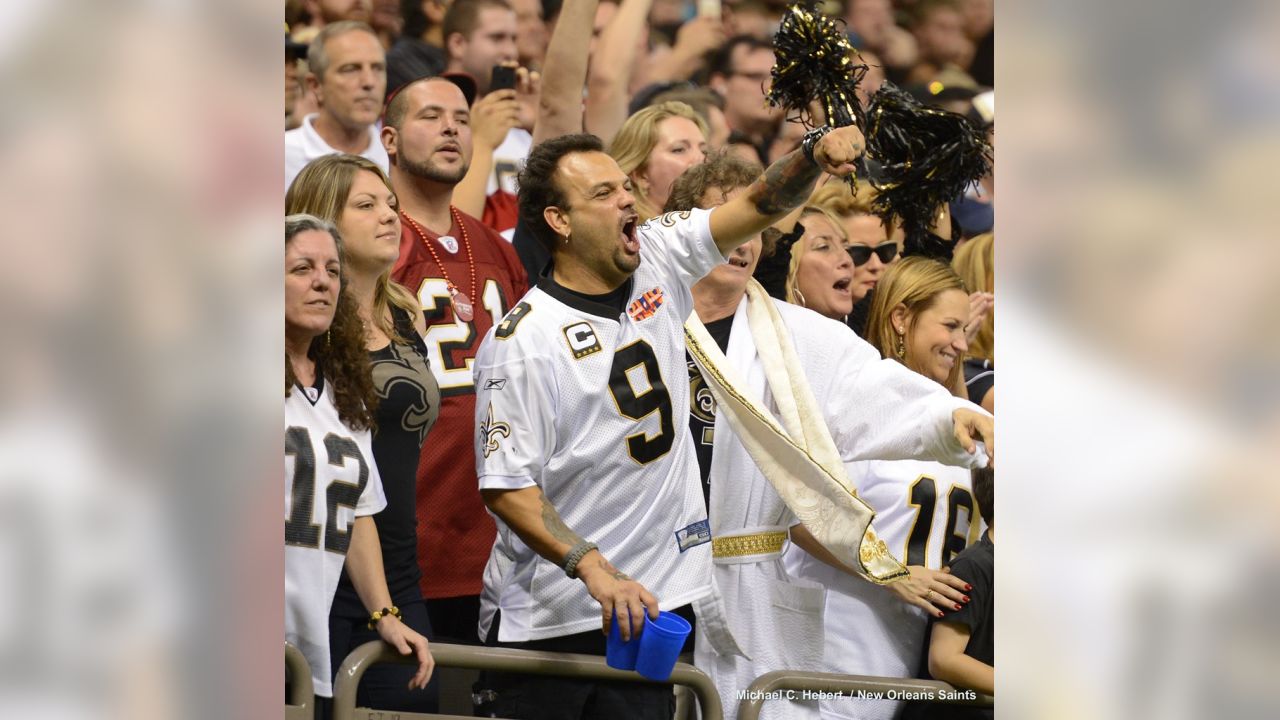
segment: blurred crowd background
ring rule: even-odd
[[[824,10],[845,17],[865,57],[877,56],[888,78],[933,94],[1001,86],[999,265],[1003,543],[998,594],[1001,715],[1019,718],[1277,717],[1280,704],[1271,688],[1280,623],[1268,616],[1280,571],[1280,491],[1271,476],[1280,463],[1279,225],[1271,178],[1280,153],[1280,12],[1273,3],[1007,3],[995,9],[999,48],[973,19],[991,16],[991,3],[962,3],[957,22],[921,31],[907,6],[857,1]],[[0,717],[257,717],[279,711],[279,410],[279,254],[265,239],[282,214],[279,64],[282,21],[299,43],[331,2],[281,7],[244,0],[197,4],[53,0],[0,7],[0,221],[7,261],[0,265],[4,341],[0,361]],[[780,5],[725,2],[719,27],[702,27],[692,3],[654,1],[648,14],[645,69],[678,66],[680,40],[705,51],[739,33],[768,39]],[[378,1],[362,10],[392,50],[409,35],[403,7]],[[553,31],[555,7],[517,2],[517,41]],[[286,118],[308,101],[305,84],[286,67]],[[665,82],[712,83],[707,65]],[[520,63],[537,68],[536,43],[516,43]]]

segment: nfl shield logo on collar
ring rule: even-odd
[[[443,235],[438,238],[440,243],[452,254],[456,254],[459,248],[457,239],[449,235]]]

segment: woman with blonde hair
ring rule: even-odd
[[[898,223],[887,224],[874,212],[873,205],[876,198],[876,189],[868,182],[859,183],[856,193],[851,190],[846,182],[828,182],[817,189],[810,198],[809,204],[822,207],[830,211],[842,221],[851,243],[877,249],[892,241],[897,247],[897,253],[884,263],[888,265],[901,254],[904,232]]]
[[[978,538],[981,525],[974,501],[969,469],[929,461],[901,460],[847,463],[847,469],[859,495],[875,512],[875,528],[892,552],[915,574],[933,578],[951,577],[945,571],[954,556]],[[969,297],[960,278],[945,263],[921,257],[906,257],[889,267],[878,285],[869,316],[867,338],[883,358],[894,360],[957,394],[966,341],[964,329],[969,317]],[[808,554],[794,553],[787,558],[799,576],[827,585],[825,669],[833,673],[914,678],[922,657],[928,616],[919,606],[905,606],[893,594],[827,566]],[[892,718],[898,704],[887,701],[850,703],[822,702],[823,717]],[[928,613],[939,619],[968,602],[967,587],[953,597],[947,588],[929,591],[926,598],[935,605]]]
[[[994,412],[994,329],[993,308],[989,308],[985,314],[969,332],[969,352],[964,364],[965,385],[970,399],[990,412]],[[954,254],[952,265],[970,291],[991,296],[994,290],[994,237],[992,233],[983,233],[959,245]]]
[[[827,317],[845,322],[856,304],[874,289],[887,263],[892,261],[897,252],[896,247],[887,245],[877,248],[851,243],[841,219],[824,206],[809,204],[802,210],[799,220],[804,229],[803,235],[791,246],[791,259],[785,287],[787,301],[813,310]]]
[[[666,102],[644,108],[628,118],[609,146],[608,152],[632,181],[637,213],[642,220],[658,216],[667,201],[674,181],[688,168],[704,161],[708,147],[706,122],[688,105],[682,102]]]
[[[423,339],[424,317],[418,300],[389,277],[400,252],[401,230],[397,200],[388,180],[377,165],[358,155],[332,154],[311,162],[297,175],[285,198],[288,213],[309,213],[333,223],[344,238],[346,283],[363,325],[360,342],[367,354],[378,405],[371,449],[386,493],[386,509],[374,516],[380,542],[381,558],[392,601],[406,624],[428,638],[433,635],[419,584],[421,577],[417,548],[416,478],[422,444],[439,411],[440,394]],[[375,708],[434,713],[437,704],[434,684],[424,693],[406,692],[410,668],[400,665],[381,665],[369,671],[374,677],[361,683],[359,701]],[[330,647],[335,670],[350,651],[372,638],[362,600],[346,575],[340,581],[329,618]]]

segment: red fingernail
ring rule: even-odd
[[[938,611],[937,617],[942,618],[940,617],[944,617],[944,613],[940,611],[939,613]]]
[[[954,606],[956,610],[961,610],[962,608],[962,606],[958,604],[957,604]]]
[[[966,603],[970,602],[970,597],[964,595],[963,600]]]
[[[965,585],[965,589],[966,591],[970,591],[972,590],[972,586],[968,584]]]

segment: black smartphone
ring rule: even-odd
[[[513,67],[502,65],[494,65],[492,72],[491,81],[489,90],[492,91],[515,88],[516,84],[516,71]]]

